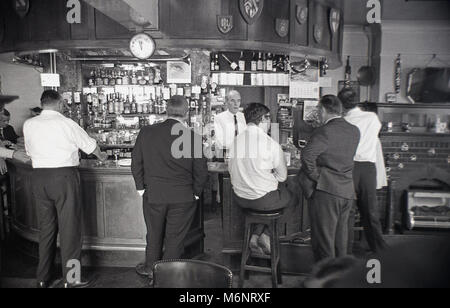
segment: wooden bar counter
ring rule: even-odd
[[[102,164],[95,160],[83,160],[79,168],[82,188],[83,208],[83,228],[84,232],[83,259],[84,264],[100,266],[133,266],[144,259],[144,254],[146,243],[146,230],[142,207],[142,198],[137,194],[130,167],[120,167],[113,161]],[[10,213],[12,230],[22,238],[34,243],[38,242],[39,229],[37,217],[36,204],[31,192],[31,165],[20,163],[16,161],[8,161],[8,168],[10,176],[11,200],[11,209]],[[186,257],[193,257],[203,253],[204,232],[203,227],[203,213],[200,204],[194,222],[188,235],[186,253]]]

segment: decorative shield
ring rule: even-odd
[[[276,31],[279,36],[283,38],[287,36],[289,32],[289,20],[285,19],[281,19],[277,18],[276,21]]]
[[[29,0],[13,0],[13,7],[18,15],[22,18],[23,18],[28,14],[30,6]]]
[[[226,34],[230,32],[233,29],[234,25],[233,20],[233,16],[231,15],[218,15],[217,18],[217,22],[218,28],[221,33]]]
[[[340,24],[340,11],[337,9],[332,8],[330,11],[329,21],[331,30],[333,35],[336,34],[339,28]]]
[[[245,21],[249,24],[253,24],[261,15],[264,5],[264,0],[239,0],[239,5],[241,13]]]
[[[323,29],[322,25],[316,24],[314,26],[314,38],[317,43],[321,43],[323,38]]]
[[[303,7],[299,5],[297,5],[296,12],[296,16],[298,23],[300,23],[302,25],[306,23],[308,18],[308,7]]]

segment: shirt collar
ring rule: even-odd
[[[43,110],[41,113],[41,115],[46,115],[44,114],[53,115],[61,115],[61,113],[57,111],[51,110]]]
[[[325,122],[325,125],[329,123],[330,121],[341,118],[341,116],[336,116],[334,117],[333,117],[329,119]]]
[[[353,115],[361,113],[363,111],[359,108],[361,107],[356,107],[347,112],[347,116],[353,116]]]
[[[186,121],[181,121],[180,119],[173,117],[168,117],[167,120],[171,120],[176,121],[182,124],[187,127],[187,125]]]

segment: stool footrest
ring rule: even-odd
[[[245,268],[245,270],[257,272],[270,273],[272,273],[272,269],[270,268],[258,266],[252,266],[246,265]]]

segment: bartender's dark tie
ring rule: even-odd
[[[238,136],[239,131],[238,130],[238,124],[237,117],[238,116],[234,115],[235,130],[235,136]]]

